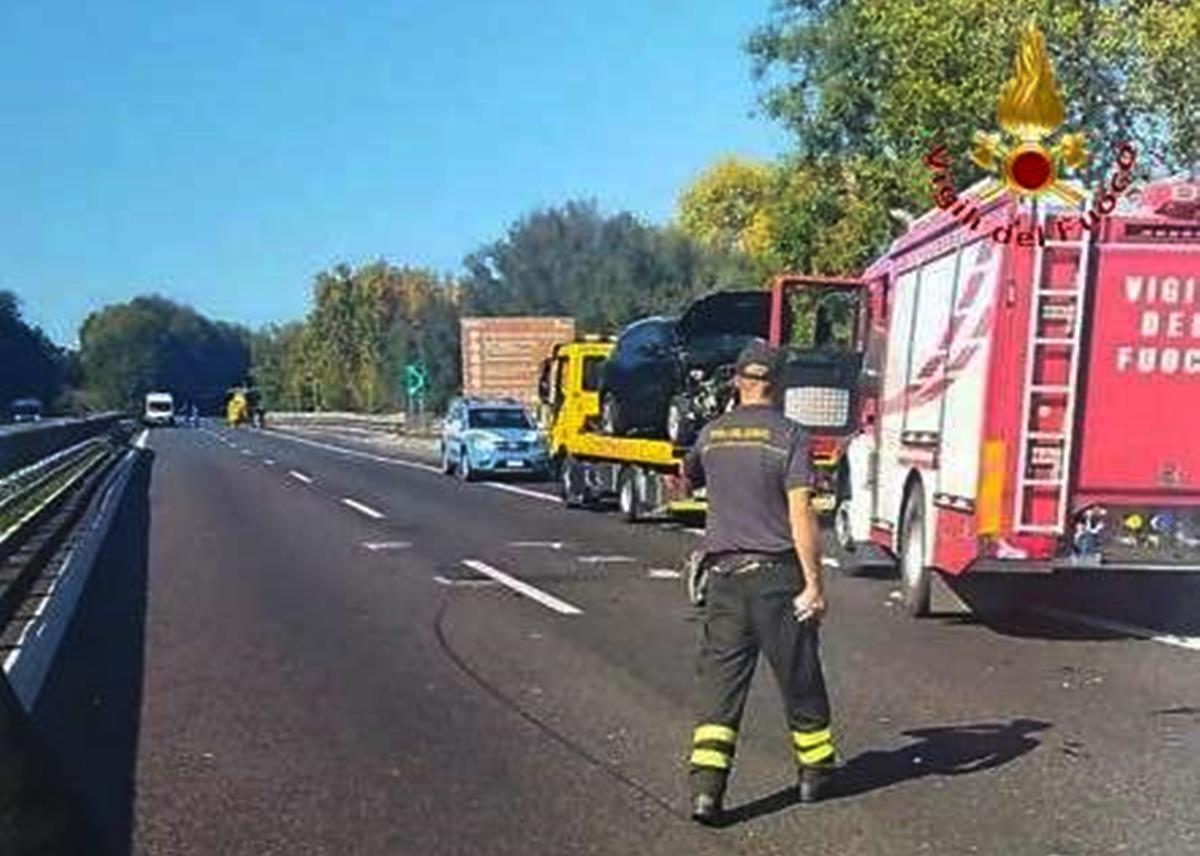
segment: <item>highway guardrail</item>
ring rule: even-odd
[[[106,434],[118,424],[122,417],[119,413],[106,413],[75,420],[53,420],[41,425],[37,423],[7,428],[0,434],[0,477],[4,476],[45,459],[55,453],[91,438]]]

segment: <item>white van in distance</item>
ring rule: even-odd
[[[151,392],[146,395],[143,416],[143,423],[148,426],[175,426],[175,411],[173,397],[170,393],[162,392]]]

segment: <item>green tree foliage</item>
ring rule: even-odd
[[[467,273],[463,286],[466,311],[473,315],[572,315],[583,332],[612,332],[637,317],[655,312],[675,312],[692,296],[721,287],[753,287],[762,285],[748,257],[701,246],[679,229],[649,226],[627,212],[606,217],[593,202],[571,201],[561,207],[535,211],[513,224],[505,237],[469,255],[465,261]]]
[[[67,355],[50,341],[40,329],[29,324],[23,319],[19,299],[12,292],[0,291],[0,368],[0,409],[5,408],[14,399],[30,396],[40,398],[47,407],[56,404],[63,390],[69,367]]]
[[[246,381],[249,364],[249,333],[243,328],[207,319],[194,310],[156,295],[109,306],[88,316],[80,332],[80,354],[85,398],[94,408],[137,409],[144,394],[152,390],[170,391],[181,406],[193,402],[207,412],[218,412],[228,388]]]
[[[343,264],[316,275],[313,306],[304,322],[263,330],[253,338],[254,373],[268,410],[350,410],[376,412],[405,407],[402,374],[405,363],[419,360],[426,365],[431,383],[424,403],[438,409],[456,392],[461,380],[456,288],[428,270],[393,266],[381,261],[355,269]]]
[[[1192,60],[1200,34],[1200,0],[1015,0],[1005,4],[975,0],[780,0],[770,21],[753,35],[746,46],[765,89],[762,100],[766,112],[794,132],[797,150],[791,168],[802,188],[789,204],[795,210],[780,223],[784,258],[804,269],[835,269],[878,252],[896,227],[886,212],[895,207],[918,213],[931,207],[928,175],[919,162],[939,133],[956,156],[955,171],[960,188],[983,176],[968,158],[974,132],[995,128],[998,91],[1011,74],[1019,27],[1033,16],[1044,33],[1066,106],[1065,128],[1085,131],[1092,156],[1081,177],[1092,183],[1110,169],[1117,143],[1133,138],[1155,167],[1172,169],[1200,164],[1200,130],[1197,123],[1198,83]]]

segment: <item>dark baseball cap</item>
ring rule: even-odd
[[[782,355],[780,351],[761,339],[755,339],[742,349],[736,361],[735,368],[738,374],[747,377],[771,382],[777,378],[782,366]]]

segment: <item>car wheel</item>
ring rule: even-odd
[[[628,427],[623,409],[615,395],[611,391],[604,394],[601,407],[601,419],[603,432],[611,436],[621,436],[627,432]]]
[[[929,614],[930,600],[930,572],[925,554],[925,530],[923,490],[918,483],[909,492],[903,515],[900,536],[900,567],[902,579],[905,609],[911,617],[922,617]]]
[[[681,395],[673,398],[668,407],[666,419],[666,431],[667,437],[675,446],[689,446],[693,443],[695,434],[694,423],[691,417],[691,408],[687,398]]]
[[[464,446],[460,451],[457,467],[458,474],[460,479],[465,482],[472,482],[475,478],[475,473],[471,466],[469,454]]]

